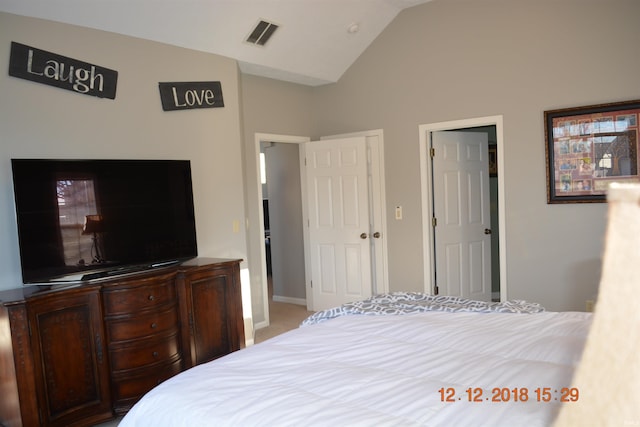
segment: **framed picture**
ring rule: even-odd
[[[497,146],[495,145],[489,145],[488,152],[488,157],[489,173],[490,177],[497,177]]]
[[[573,203],[606,202],[606,192],[610,182],[640,182],[639,172],[638,125],[640,118],[640,100],[546,111],[544,113],[547,188],[547,203]]]

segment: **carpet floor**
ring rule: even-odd
[[[270,326],[256,330],[254,342],[258,343],[293,329],[296,329],[302,321],[313,313],[312,311],[307,311],[306,306],[280,302],[275,302],[271,300],[269,304],[270,320]]]

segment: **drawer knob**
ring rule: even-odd
[[[156,351],[155,350],[152,354],[154,358],[157,358],[158,356],[158,352]]]
[[[154,329],[158,326],[157,325],[155,322],[151,324],[151,328]]]
[[[148,298],[149,301],[153,301],[155,299],[154,295],[149,295]]]

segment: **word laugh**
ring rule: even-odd
[[[17,43],[12,41],[9,75],[69,90],[79,93],[104,98],[115,99],[116,88],[118,73],[112,70],[52,53]]]

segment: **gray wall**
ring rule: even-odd
[[[423,261],[429,258],[423,252],[418,126],[424,124],[498,115],[504,116],[504,177],[505,182],[507,278],[508,298],[541,302],[550,310],[585,310],[585,302],[597,294],[606,219],[606,204],[581,204],[547,205],[543,114],[545,110],[640,98],[637,74],[640,64],[638,52],[640,3],[634,0],[437,0],[403,11],[346,72],[338,83],[313,88],[310,98],[303,87],[250,76],[242,76],[246,142],[252,144],[253,132],[319,136],[381,128],[385,131],[386,188],[388,217],[392,219],[394,206],[403,205],[403,220],[388,222],[390,290],[423,290]],[[264,107],[268,104],[274,107],[261,117],[255,114],[258,105]],[[314,106],[309,112],[307,100]]]
[[[502,115],[504,120],[504,160],[508,297],[540,302],[550,310],[585,310],[585,302],[597,292],[605,226],[606,204],[547,205],[546,188],[543,112],[552,109],[640,98],[638,44],[640,40],[640,2],[633,0],[435,0],[429,3],[403,11],[360,57],[337,83],[317,88],[314,92],[314,135],[329,134],[382,127],[385,133],[386,186],[389,218],[393,218],[393,206],[403,205],[405,219],[388,223],[390,290],[422,290],[424,254],[422,250],[418,132],[419,125],[460,119]]]
[[[193,179],[199,254],[205,256],[243,258],[242,269],[246,271],[247,250],[244,223],[245,216],[239,85],[239,75],[236,62],[227,58],[93,30],[41,20],[0,13],[0,113],[0,269],[0,290],[22,286],[13,200],[10,159],[15,157],[60,158],[166,158],[191,160]],[[119,72],[116,100],[100,99],[8,76],[11,40],[38,48],[113,69]],[[221,82],[225,104],[224,108],[163,112],[157,82],[214,80]]]
[[[403,205],[404,218],[388,224],[389,266],[391,290],[422,290],[423,262],[419,170],[418,125],[444,121],[498,115],[504,116],[506,204],[507,274],[509,297],[538,301],[553,310],[584,309],[584,301],[595,294],[599,277],[606,204],[546,205],[543,110],[640,98],[640,87],[637,83],[640,3],[635,0],[437,0],[402,12],[336,84],[313,88],[245,75],[238,77],[237,64],[230,59],[98,31],[0,13],[0,69],[7,70],[11,40],[119,70],[117,100],[100,100],[0,74],[0,163],[0,290],[21,285],[9,165],[10,157],[110,157],[189,158],[193,163],[200,254],[244,258],[249,268],[255,322],[264,320],[260,251],[258,183],[254,136],[256,132],[318,137],[330,134],[384,128],[388,216],[393,219],[393,206]],[[156,87],[158,81],[221,80],[226,108],[183,112],[162,112]],[[232,223],[246,219],[247,228],[236,231]]]

